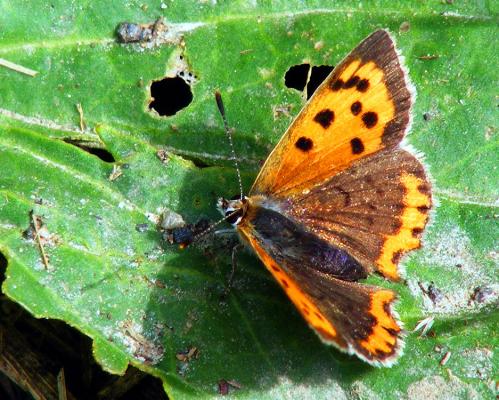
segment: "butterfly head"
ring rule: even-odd
[[[248,200],[246,196],[240,197],[238,194],[231,199],[219,198],[217,202],[217,207],[222,214],[225,218],[225,220],[234,226],[236,226],[240,223],[246,212],[248,207]]]

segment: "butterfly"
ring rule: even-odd
[[[309,100],[268,157],[247,196],[218,200],[218,207],[227,220],[235,227],[241,239],[250,246],[280,285],[306,321],[323,341],[376,366],[391,366],[402,352],[404,331],[393,306],[397,297],[395,291],[358,282],[376,271],[391,281],[399,281],[401,274],[399,263],[405,252],[421,247],[421,239],[432,205],[431,186],[423,165],[414,154],[402,147],[402,141],[410,128],[414,91],[391,35],[385,30],[378,30],[362,41],[329,75]],[[221,98],[217,97],[222,114],[225,120]]]

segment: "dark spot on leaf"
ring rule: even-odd
[[[142,233],[146,232],[148,230],[149,226],[149,224],[147,223],[143,223],[139,224],[136,224],[135,228],[137,232]]]

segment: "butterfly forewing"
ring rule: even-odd
[[[347,168],[356,160],[367,156],[383,149],[392,147],[401,141],[408,127],[410,118],[411,96],[410,85],[406,77],[392,39],[386,31],[380,29],[368,37],[341,62],[317,90],[289,128],[268,158],[254,184],[250,194],[266,194],[274,196],[285,197],[294,192],[304,190]]]

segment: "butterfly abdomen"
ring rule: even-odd
[[[354,281],[367,277],[367,272],[362,265],[345,251],[334,246],[312,233],[306,231],[299,225],[291,219],[274,210],[254,205],[247,213],[247,223],[251,225],[254,234],[273,258],[282,265],[295,264],[318,271],[343,280]]]

